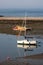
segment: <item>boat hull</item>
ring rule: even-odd
[[[31,45],[36,44],[36,40],[28,40],[30,41],[24,40],[18,40],[17,43],[23,45],[21,44],[27,45]]]

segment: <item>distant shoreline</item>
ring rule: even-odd
[[[35,21],[39,20],[43,20],[43,17],[10,17],[0,16],[0,20],[37,20]]]

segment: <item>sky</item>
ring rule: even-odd
[[[1,9],[5,8],[7,9],[8,8],[25,8],[29,9],[30,7],[30,9],[33,8],[42,8],[43,10],[43,0],[0,0],[0,9],[3,8]]]

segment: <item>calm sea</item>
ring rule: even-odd
[[[26,16],[35,17],[43,17],[43,9],[0,9],[0,15],[7,16],[25,16],[25,14],[26,12],[27,15]]]

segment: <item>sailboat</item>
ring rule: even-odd
[[[35,44],[36,46],[37,41],[32,39],[31,40],[27,40],[26,38],[25,39],[19,40],[17,40],[17,43],[19,44],[28,45],[26,44],[34,45]],[[25,26],[24,27],[26,28],[26,15],[25,18]],[[25,31],[25,36],[26,36],[26,30]],[[21,31],[20,32],[21,34]]]
[[[17,43],[21,45],[36,45],[37,41],[35,40],[29,40],[26,39],[22,40],[17,40]]]

